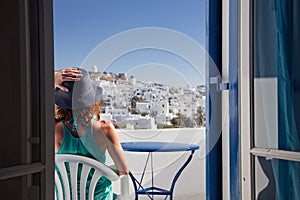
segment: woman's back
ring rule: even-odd
[[[63,70],[55,75],[56,80],[55,97],[55,102],[56,106],[55,113],[55,118],[57,122],[55,126],[55,150],[56,154],[64,153],[81,155],[93,158],[101,162],[106,163],[106,152],[108,152],[115,165],[115,171],[121,176],[129,173],[128,165],[119,140],[114,127],[109,121],[93,121],[94,116],[99,120],[100,118],[100,103],[103,91],[102,88],[93,83],[88,71],[81,68],[68,68]]]
[[[73,135],[74,133],[70,131],[68,127],[62,122],[57,124],[56,125],[56,134],[60,135],[63,134],[63,137],[59,147],[56,152],[56,154],[69,154],[80,155],[95,159],[103,163],[106,163],[106,153],[101,151],[98,146],[93,136],[93,132],[92,123],[87,127],[85,132],[82,137],[77,137]],[[98,182],[95,191],[95,199],[112,199],[113,192],[112,191],[112,186],[111,181],[104,177],[102,177]],[[93,174],[90,173],[88,184],[88,186],[90,181]],[[81,166],[79,166],[79,174],[81,171]]]

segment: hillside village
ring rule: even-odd
[[[110,72],[99,72],[95,71],[89,73],[95,83],[102,87],[103,91],[103,99],[101,103],[101,118],[112,121],[117,128],[136,129],[176,128],[188,128],[205,126],[205,86],[199,86],[195,88],[177,88],[170,86],[157,83],[138,81],[133,76],[129,77],[124,73],[115,74]]]

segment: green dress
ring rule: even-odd
[[[92,122],[90,123],[84,136],[78,138],[73,136],[69,130],[62,121],[64,136],[64,137],[60,148],[56,154],[71,154],[80,155],[95,159],[103,163],[106,163],[106,154],[101,151],[98,146],[95,140],[94,139],[92,129]],[[113,200],[112,184],[110,180],[103,176],[99,180],[96,186],[95,191],[95,197],[94,195],[95,200]],[[93,174],[90,174],[89,179],[87,185],[88,183],[88,186],[91,179],[91,175]],[[81,171],[81,166],[79,166],[79,170]]]

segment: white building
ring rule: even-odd
[[[98,67],[94,65],[92,68],[92,72],[98,72]]]
[[[135,77],[131,76],[129,79],[129,81],[131,85],[135,85],[136,84],[136,80]]]
[[[157,116],[160,115],[165,115],[169,113],[169,105],[168,100],[161,100],[159,101],[151,101],[150,104],[150,113],[151,113]]]
[[[129,107],[129,103],[130,99],[128,93],[124,91],[120,91],[119,87],[118,89],[115,94],[115,95],[112,99],[111,105],[116,108],[127,108]]]
[[[105,113],[101,113],[100,116],[100,120],[103,120],[112,121],[113,118],[111,114]]]
[[[113,108],[112,106],[108,106],[106,107],[105,108],[105,113],[107,114],[111,114],[112,116],[119,115],[124,115],[128,114],[128,109],[121,109]]]
[[[117,91],[117,87],[115,83],[110,81],[102,80],[101,81],[99,84],[99,85],[103,90],[103,97],[111,96],[115,96],[115,95]]]
[[[180,109],[179,109],[181,114],[186,116],[187,117],[191,117],[198,112],[197,111],[198,106],[194,104],[195,105],[188,103],[182,103],[184,104],[180,104]]]
[[[117,123],[120,122],[131,125],[134,125],[136,128],[141,129],[156,129],[157,127],[155,123],[155,119],[151,117],[147,116],[144,117],[140,115],[123,114],[119,115],[115,114],[114,117]]]
[[[136,109],[142,113],[147,112],[149,112],[150,108],[150,104],[147,102],[137,102],[136,105]]]

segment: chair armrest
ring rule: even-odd
[[[128,175],[124,175],[120,176],[120,194],[114,194],[116,195],[115,200],[131,200],[129,196],[129,180]]]
[[[122,175],[120,178],[120,183],[121,195],[125,197],[129,198],[129,175]]]

